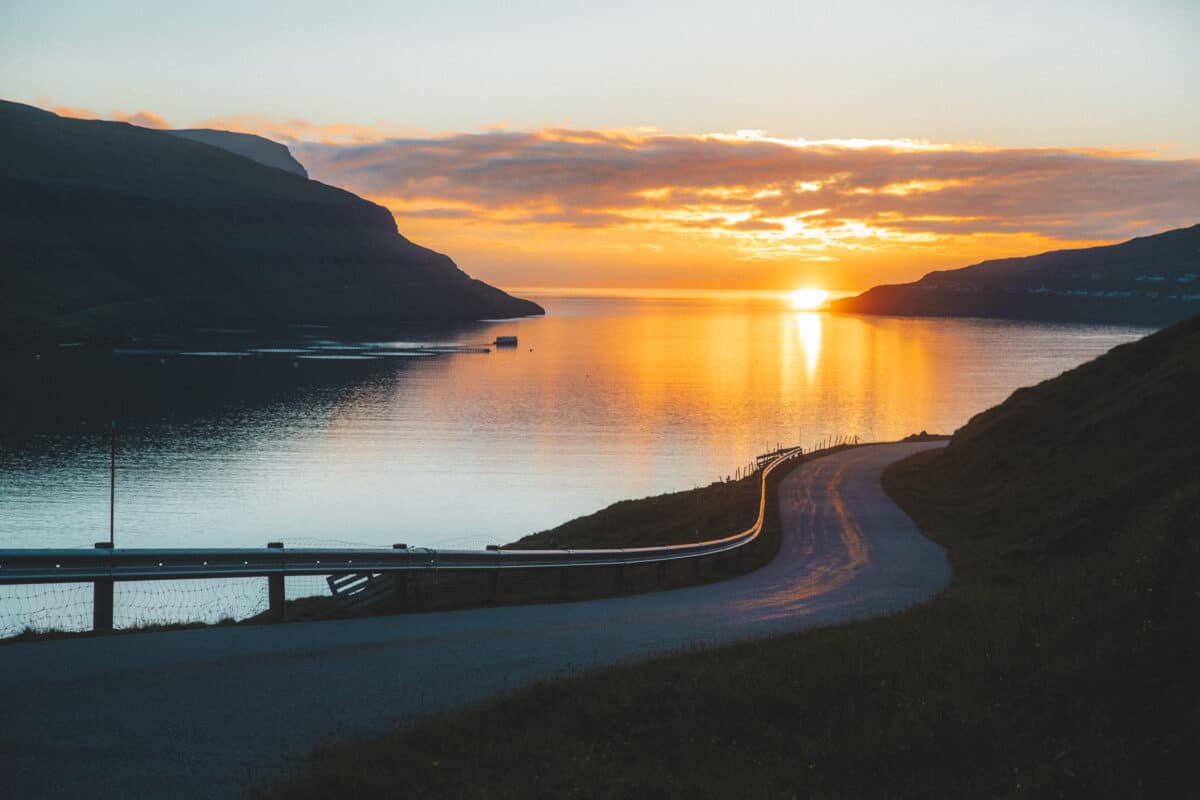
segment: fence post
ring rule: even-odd
[[[113,608],[114,582],[112,578],[100,578],[93,581],[93,631],[111,631],[113,627]],[[95,542],[95,549],[113,550],[113,543],[107,542]]]
[[[280,620],[284,618],[285,594],[284,575],[280,573],[268,575],[269,616],[275,619]],[[284,545],[282,542],[268,542],[267,549],[283,549]]]

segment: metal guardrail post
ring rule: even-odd
[[[285,576],[281,573],[268,575],[268,589],[269,615],[275,619],[283,619],[285,606]],[[269,542],[266,546],[270,549],[283,549],[285,545],[281,542]]]
[[[495,553],[497,568],[489,571],[488,576],[488,589],[487,602],[490,604],[494,603],[498,592],[498,585],[500,573],[500,547],[497,545],[486,545],[486,551]]]
[[[407,572],[396,572],[393,576],[393,590],[398,606],[402,609],[407,609],[408,605],[408,576]],[[393,550],[398,550],[407,551],[408,547],[407,544],[401,543],[391,545]]]
[[[93,631],[109,631],[113,630],[114,582],[110,576],[109,578],[100,578],[93,581]],[[113,543],[107,542],[95,542],[95,549],[112,551]]]

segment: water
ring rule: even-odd
[[[271,337],[245,332],[208,332],[200,344],[99,354],[67,349],[4,365],[0,429],[0,547],[86,547],[108,536],[109,424],[116,420],[119,439],[115,538],[118,547],[347,543],[473,546],[510,541],[619,500],[707,484],[781,443],[809,445],[837,433],[884,441],[922,430],[950,432],[1018,387],[1038,382],[1147,332],[1143,329],[996,321],[869,318],[794,311],[780,298],[748,296],[560,296],[534,296],[549,312],[546,317],[408,333],[389,342],[343,341],[317,330]],[[419,344],[491,342],[498,335],[518,335],[519,346],[486,353],[430,353]]]

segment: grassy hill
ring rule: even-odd
[[[1198,317],[1121,348],[1050,381],[1017,392],[958,431],[946,449],[925,453],[894,466],[884,475],[886,489],[951,556],[955,572],[951,585],[934,601],[889,618],[653,661],[535,687],[471,711],[373,739],[344,742],[318,752],[306,776],[263,790],[264,796],[298,798],[339,796],[420,797],[1188,797],[1200,793],[1200,764],[1194,757],[1200,719],[1200,482],[1200,321]]]
[[[1164,325],[1200,312],[1200,224],[1109,246],[1049,252],[1034,256],[993,260],[955,270],[933,271],[914,283],[877,286],[860,295],[831,303],[832,310],[853,313],[912,316],[965,316]]]
[[[927,457],[919,472],[913,464],[894,472],[908,481],[921,474],[931,487],[920,508],[940,508],[980,538],[1022,529],[1031,552],[1063,553],[1086,552],[1110,544],[1141,515],[1174,506],[1176,493],[1191,494],[1200,478],[1200,316],[1121,347],[1054,379],[1017,391],[1002,404],[975,416],[943,450]],[[964,509],[971,509],[975,517],[962,518]]]
[[[537,549],[561,547],[635,547],[690,543],[706,538],[716,538],[740,532],[754,525],[759,507],[760,478],[757,472],[735,481],[716,482],[707,486],[638,499],[621,501],[593,513],[573,519],[554,528],[528,535],[505,547],[515,549]]]
[[[466,276],[450,259],[400,237],[390,212],[350,193],[182,136],[120,123],[64,118],[24,105],[0,101],[0,324],[0,338],[10,341],[24,336],[127,335],[195,325],[257,327],[279,323],[313,323],[364,326],[414,321],[479,319],[541,313],[541,308]]]

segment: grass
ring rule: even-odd
[[[889,618],[677,656],[538,685],[473,709],[374,738],[343,740],[315,753],[305,773],[259,790],[263,798],[374,797],[813,797],[1186,797],[1200,793],[1200,763],[1194,755],[1200,732],[1200,517],[1200,319],[1196,317],[1012,397],[972,420],[944,450],[921,454],[887,470],[884,487],[951,556],[955,580],[936,600]]]
[[[51,627],[45,628],[26,627],[20,632],[11,636],[0,638],[0,644],[31,642],[68,638],[99,637],[122,633],[145,633],[172,630],[182,630],[238,624],[233,618],[224,618],[215,623],[195,622],[168,623],[141,625],[136,627],[111,631],[69,631]]]
[[[618,548],[688,543],[737,533],[751,527],[757,516],[761,476],[753,474],[735,481],[717,482],[704,487],[634,500],[621,501],[595,513],[574,519],[555,528],[527,536],[505,547],[520,549],[568,547]]]

